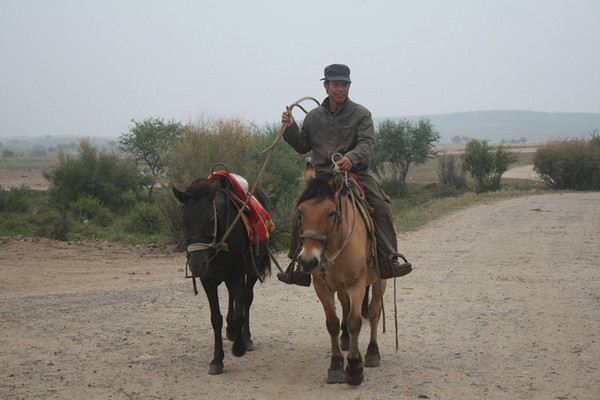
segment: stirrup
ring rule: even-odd
[[[389,256],[388,263],[388,268],[382,269],[381,265],[379,270],[381,279],[388,279],[400,277],[404,276],[412,272],[412,266],[402,254],[398,253],[394,253]],[[393,258],[400,258],[405,262],[401,264]]]
[[[311,283],[311,275],[306,273],[301,272],[298,270],[294,270],[295,261],[292,261],[288,267],[285,272],[280,272],[276,275],[280,281],[287,284],[295,284],[301,286],[309,287]]]

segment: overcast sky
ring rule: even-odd
[[[0,137],[58,135],[75,135],[117,137],[128,131],[131,121],[154,117],[186,123],[203,115],[216,118],[234,116],[258,123],[279,122],[281,111],[289,104],[306,95],[322,100],[325,95],[321,81],[325,65],[345,62],[351,69],[350,98],[370,109],[374,117],[412,116],[487,110],[522,110],[552,112],[600,112],[600,1],[596,0],[380,1],[348,0],[254,1],[114,0],[0,0]]]

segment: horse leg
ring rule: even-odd
[[[334,293],[331,293],[320,277],[313,279],[314,289],[323,306],[325,312],[327,329],[329,333],[331,341],[331,362],[328,371],[327,383],[344,383],[346,380],[343,367],[344,360],[339,340],[340,328],[340,322],[335,310],[335,302]]]
[[[373,293],[371,301],[369,305],[370,340],[365,357],[364,365],[367,367],[376,367],[380,366],[380,355],[377,340],[377,331],[383,305],[383,293],[385,292],[386,280],[381,280],[381,290],[378,282],[373,283]]]
[[[344,351],[348,351],[349,347],[349,338],[347,326],[347,321],[349,309],[349,299],[346,293],[342,291],[338,291],[337,294],[339,300],[341,304],[342,311],[341,334],[340,339],[341,349]]]
[[[248,351],[254,351],[254,346],[253,342],[251,338],[250,325],[250,310],[254,297],[253,290],[258,277],[253,274],[247,276],[246,280],[245,291],[244,311],[245,321],[244,319],[243,337]]]
[[[366,289],[365,296],[363,300],[361,312],[361,314],[363,317],[364,318],[369,319],[368,318],[369,292],[370,286],[367,286]]]
[[[346,381],[348,384],[355,385],[361,384],[364,378],[362,359],[358,346],[358,340],[362,322],[361,310],[365,292],[366,285],[364,283],[364,278],[347,291],[350,299],[350,305],[347,325],[350,339],[350,346],[347,356],[348,364],[345,371]]]
[[[226,328],[226,336],[229,341],[234,341],[235,337],[235,332],[233,328],[234,301],[233,291],[228,290],[228,310],[226,318],[227,325]]]
[[[232,354],[237,357],[245,355],[247,348],[243,338],[244,314],[244,294],[245,276],[241,276],[226,282],[227,287],[231,294],[233,292],[233,315],[231,319],[231,326],[234,333],[234,336],[232,348]]]
[[[209,374],[221,374],[223,371],[223,364],[224,354],[222,336],[222,332],[223,318],[220,311],[217,288],[219,287],[217,282],[201,279],[201,281],[209,302],[211,314],[211,322],[214,333],[214,355],[209,367]]]

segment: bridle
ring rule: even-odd
[[[186,265],[185,278],[192,278],[194,292],[196,296],[198,293],[196,279],[196,277],[189,273],[190,268],[189,267],[191,253],[197,251],[202,251],[213,250],[212,254],[209,258],[208,262],[211,262],[218,255],[222,248],[217,242],[218,216],[216,203],[218,194],[220,190],[220,184],[217,179],[217,191],[212,202],[214,226],[210,242],[193,242],[195,236],[190,237],[188,240],[188,244],[186,248]],[[227,222],[229,219],[229,204],[227,210]]]
[[[200,242],[188,243],[186,250],[189,258],[189,254],[192,252],[197,251],[214,250],[214,255],[209,259],[212,260],[220,252],[221,247],[217,245],[217,240],[216,242],[217,235],[218,221],[218,217],[216,204],[217,196],[215,195],[212,202],[214,227],[213,230],[211,242],[206,243]],[[217,180],[217,185],[219,185],[217,189],[217,195],[220,190],[220,184]],[[194,236],[189,238],[189,242],[193,242]],[[229,214],[229,206],[227,209],[227,214]]]
[[[337,201],[335,215],[333,223],[331,228],[328,233],[324,235],[317,231],[308,229],[300,232],[300,239],[304,239],[308,238],[316,240],[324,244],[324,253],[326,253],[329,247],[330,242],[334,232],[342,223],[341,212],[339,205],[341,200],[338,195]],[[302,217],[300,213],[300,227],[301,225],[301,219]],[[330,259],[330,263],[334,261]]]
[[[237,217],[228,227],[227,231],[219,241],[217,241],[218,231],[218,221],[217,198],[221,191],[226,197],[226,209],[225,224],[229,224],[231,209],[231,189],[228,178],[225,178],[225,188],[221,187],[220,179],[216,179],[217,189],[212,202],[214,226],[210,242],[193,242],[195,236],[189,237],[186,249],[186,254],[187,258],[186,265],[186,278],[193,278],[194,293],[198,294],[195,277],[189,274],[188,275],[190,254],[196,251],[213,251],[208,260],[209,263],[215,259],[221,251],[229,252],[229,248],[223,239],[232,228],[238,221]],[[264,279],[261,275],[256,265],[253,246],[249,245],[250,262],[256,275],[258,280],[262,283]],[[242,206],[238,212],[238,216],[244,211]]]
[[[335,260],[350,242],[355,232],[357,224],[357,208],[352,190],[348,190],[346,195],[342,196],[340,192],[337,193],[335,201],[336,205],[335,217],[331,228],[326,235],[314,230],[301,231],[301,223],[302,215],[300,214],[299,222],[300,226],[300,240],[307,238],[316,240],[324,244],[324,248],[320,260],[321,275],[325,276],[325,268],[329,265],[333,264]],[[340,244],[335,252],[331,256],[327,256],[327,254],[333,234],[337,229],[341,230]],[[354,214],[352,227],[349,226],[348,219],[346,224],[343,223],[342,212],[342,197],[345,197],[346,205],[346,212],[348,213],[349,207],[352,207]],[[344,184],[348,188],[348,177],[345,173]]]

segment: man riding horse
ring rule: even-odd
[[[369,172],[370,157],[375,145],[375,134],[371,113],[364,107],[350,100],[348,96],[351,83],[349,66],[340,64],[331,64],[324,69],[324,87],[328,95],[319,107],[311,110],[306,116],[300,129],[296,123],[289,107],[282,114],[282,123],[287,124],[283,137],[297,152],[304,154],[312,151],[311,160],[317,175],[332,171],[332,156],[338,152],[343,157],[336,163],[340,170],[352,173],[363,186],[366,199],[372,210],[372,217],[376,225],[377,255],[381,280],[407,275],[412,269],[409,263],[400,263],[398,259],[396,233],[389,198],[375,179]],[[293,259],[299,243],[299,235],[297,227],[298,216],[294,215],[292,240],[288,256]],[[292,271],[288,270],[285,274],[280,274],[280,280],[289,283],[299,283]]]

